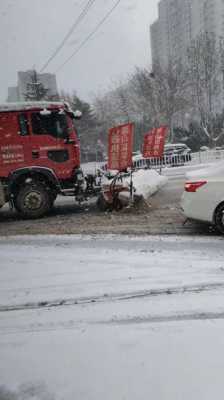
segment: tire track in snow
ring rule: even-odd
[[[76,298],[62,299],[51,301],[44,301],[26,303],[22,304],[12,305],[8,305],[0,306],[0,313],[5,312],[15,311],[30,310],[40,309],[55,308],[69,306],[88,304],[95,303],[105,303],[119,301],[126,301],[136,299],[140,299],[149,297],[160,296],[188,294],[194,294],[211,291],[224,289],[224,282],[219,283],[207,283],[174,287],[166,288],[137,291],[125,293],[106,294],[97,296],[81,297]]]
[[[125,326],[126,325],[151,324],[188,322],[207,321],[224,320],[224,311],[219,312],[201,312],[183,313],[179,313],[167,315],[152,315],[140,317],[138,316],[134,317],[122,318],[114,318],[110,320],[100,320],[92,322],[83,321],[75,320],[71,320],[63,322],[52,322],[34,323],[26,325],[18,326],[5,326],[1,327],[0,337],[6,336],[10,334],[28,333],[51,332],[74,330],[85,333],[89,324],[94,325],[103,325],[108,326],[117,325],[117,326],[121,325]]]
[[[224,319],[224,311],[220,312],[207,312],[195,313],[183,314],[163,315],[159,315],[139,317],[138,316],[119,319],[120,318],[114,318],[111,320],[104,322],[106,321],[98,321],[99,324],[113,324],[122,325],[147,323],[151,324],[156,323],[175,322],[196,321],[215,320],[219,320]]]

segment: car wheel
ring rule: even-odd
[[[215,213],[215,225],[218,231],[222,234],[224,234],[224,203],[222,203],[217,209]]]
[[[39,183],[31,185],[26,185],[25,187],[21,187],[15,199],[15,207],[20,214],[25,218],[29,218],[33,219],[42,217],[49,211],[52,205],[51,197],[49,192],[46,187]]]

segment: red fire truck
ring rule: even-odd
[[[9,103],[0,105],[0,208],[8,201],[24,218],[37,218],[42,216],[50,210],[58,194],[74,196],[77,201],[81,201],[93,192],[94,177],[84,178],[80,165],[80,150],[79,141],[74,124],[74,119],[79,118],[81,113],[74,113],[66,103],[60,102],[28,102],[24,103]]]

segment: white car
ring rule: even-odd
[[[185,190],[182,197],[181,206],[185,216],[190,219],[204,221],[215,225],[218,230],[224,235],[224,160],[215,165],[208,168],[202,169],[192,172],[186,174],[187,180],[185,184]]]
[[[191,150],[186,144],[182,143],[177,143],[173,144],[166,144],[164,147],[164,154],[163,158],[167,165],[168,164],[177,165],[181,165],[187,162],[191,161],[192,157],[191,156]]]

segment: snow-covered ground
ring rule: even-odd
[[[188,178],[188,175],[193,177],[194,176],[196,177],[197,175],[202,176],[205,174],[207,175],[210,171],[213,173],[212,171],[220,171],[224,169],[224,161],[222,160],[223,161],[219,161],[207,164],[203,163],[195,165],[187,165],[178,167],[168,168],[164,168],[162,171],[162,175],[167,177],[170,181],[170,179],[174,179],[182,177]]]
[[[193,171],[189,171],[186,173],[186,177],[188,180],[192,180],[194,179],[195,181],[204,177],[208,178],[209,177],[219,176],[223,177],[224,175],[224,161],[219,161],[219,162],[212,164],[209,165],[209,166],[198,169]]]
[[[222,398],[224,387],[223,377],[224,319],[223,297],[224,289],[224,250],[222,238],[141,237],[136,238],[115,236],[97,237],[52,236],[42,237],[27,237],[1,238],[0,245],[1,266],[0,271],[0,383],[5,388],[0,390],[0,398],[14,399],[13,392],[20,399],[112,400],[116,399],[203,400]],[[11,390],[11,397],[1,396]]]
[[[206,169],[212,167],[212,166],[218,164],[216,163],[210,163],[212,164],[204,163],[205,164],[201,163],[202,164],[190,165],[192,164],[187,164],[183,166],[168,168],[163,168],[162,171],[162,175],[168,177],[185,176],[187,172],[196,171],[202,169]]]

